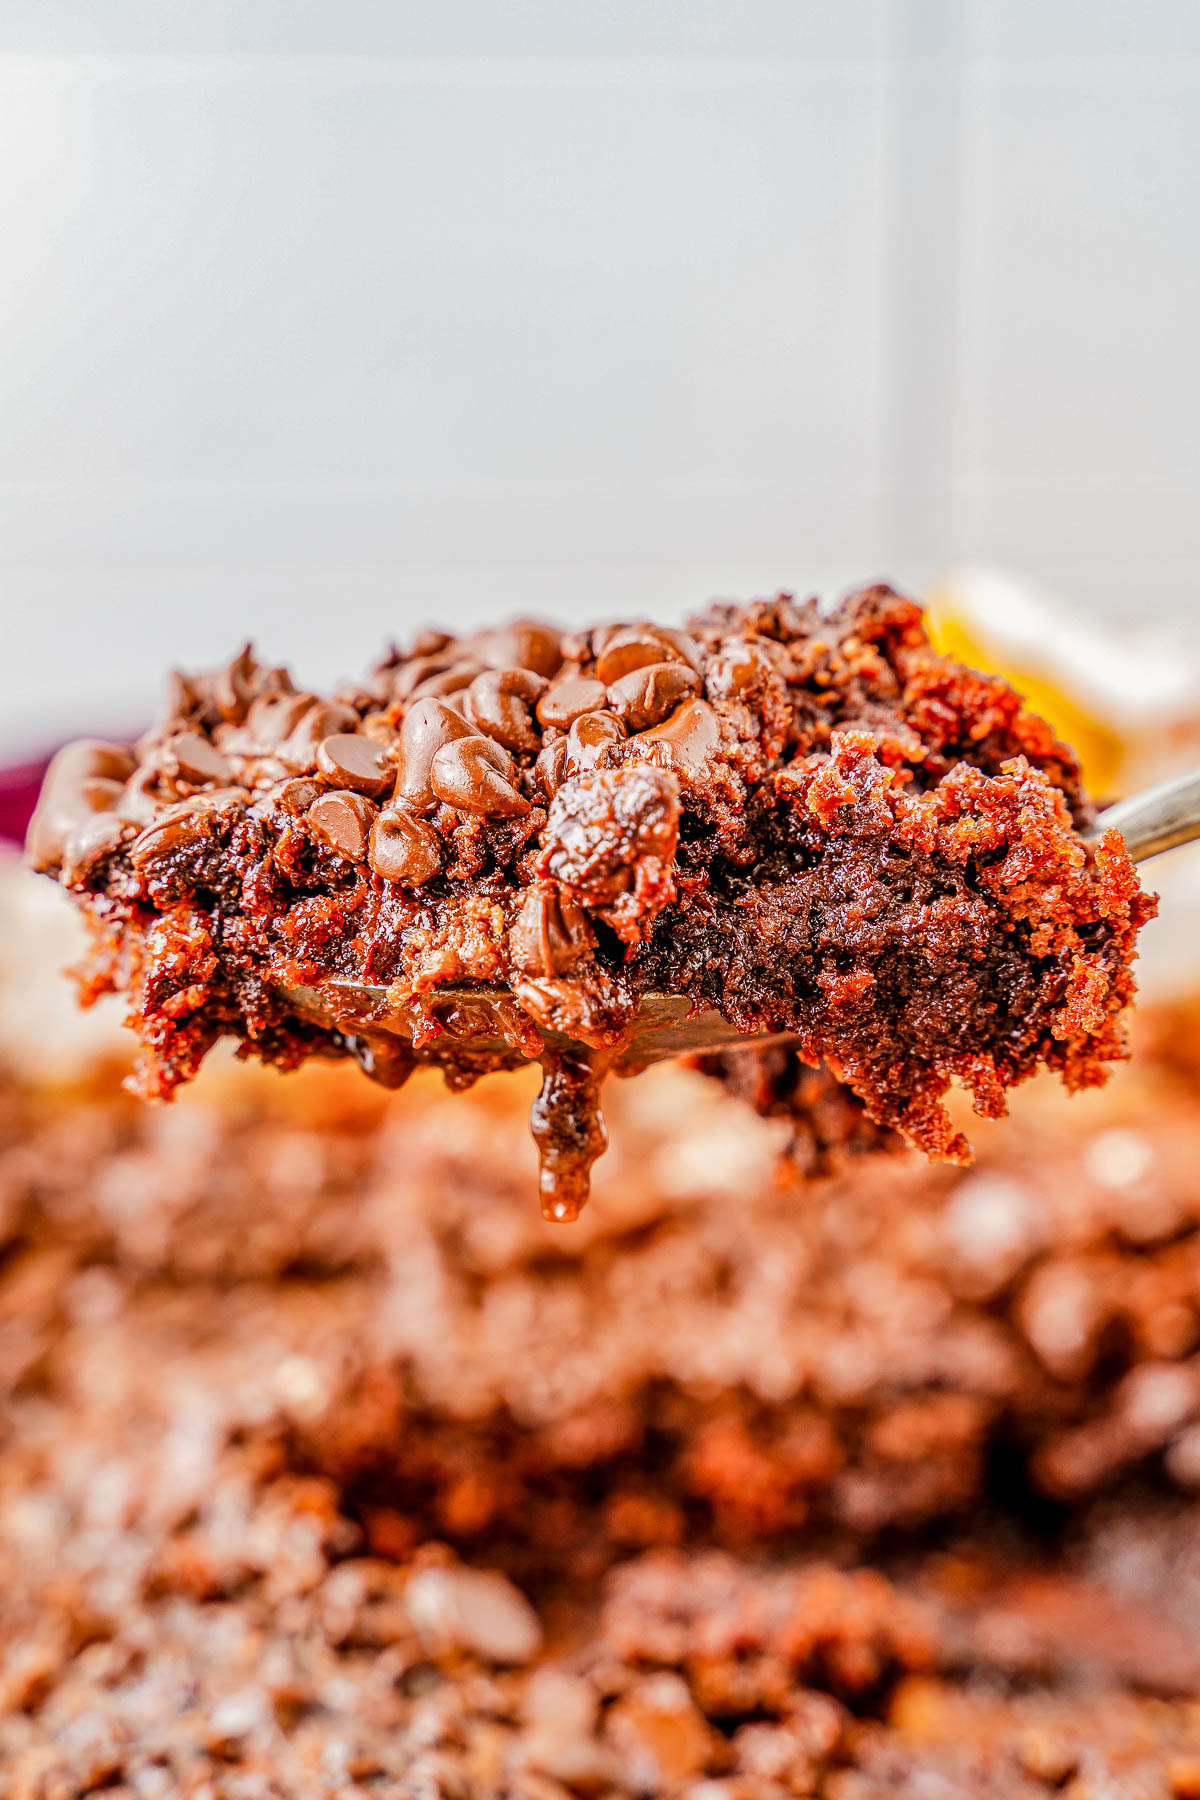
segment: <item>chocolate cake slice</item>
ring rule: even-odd
[[[123,991],[142,1046],[138,1091],[167,1098],[221,1035],[286,1068],[314,1053],[353,1056],[377,1079],[395,1086],[423,1059],[463,1086],[488,1069],[540,1060],[546,1079],[533,1111],[547,1217],[576,1217],[604,1137],[597,1101],[602,1074],[642,1061],[635,1030],[657,1006],[667,1027],[690,1011],[713,1015],[725,1035],[786,1035],[799,1057],[849,1085],[873,1120],[943,1160],[970,1156],[942,1101],[952,1079],[966,1084],[981,1115],[1002,1113],[1006,1088],[1047,1065],[1074,1088],[1097,1084],[1121,1055],[1136,933],[1153,909],[1116,834],[1085,843],[1090,814],[1072,754],[1006,685],[935,654],[915,603],[873,586],[826,610],[786,599],[709,608],[683,631],[637,621],[568,635],[528,622],[458,640],[435,632],[386,657],[365,682],[322,700],[245,651],[215,676],[174,676],[163,722],[133,747],[84,742],[59,753],[29,834],[29,858],[76,893],[92,930],[82,992]]]

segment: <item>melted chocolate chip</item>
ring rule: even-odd
[[[496,630],[479,633],[471,641],[470,648],[486,666],[494,668],[519,667],[550,679],[562,665],[561,633],[552,626],[535,620],[518,620]]]
[[[409,808],[419,809],[431,805],[437,797],[431,782],[432,763],[437,752],[455,740],[475,736],[473,729],[460,714],[440,699],[428,697],[413,702],[404,716],[398,744],[395,798]]]
[[[335,735],[354,733],[359,722],[357,713],[351,707],[331,702],[318,702],[306,711],[276,752],[281,762],[301,773],[309,773],[317,767],[318,748],[325,739]]]
[[[371,828],[368,857],[372,870],[383,879],[408,888],[418,888],[440,871],[441,857],[438,836],[426,822],[394,805],[381,811]]]
[[[208,739],[196,733],[185,733],[169,738],[163,747],[163,763],[167,771],[194,785],[202,785],[215,782],[227,784],[233,780],[233,769],[226,757],[210,743]]]
[[[323,791],[318,781],[301,777],[287,780],[271,791],[269,798],[284,812],[293,816],[303,816]]]
[[[331,783],[376,798],[390,783],[393,773],[392,766],[385,752],[369,739],[356,733],[338,733],[322,740],[317,747],[316,762],[319,772]]]
[[[252,645],[248,642],[226,668],[220,671],[212,678],[211,687],[212,698],[222,720],[230,724],[241,724],[245,718],[249,707],[259,689],[256,679],[258,668],[252,652]]]
[[[567,739],[559,737],[544,745],[533,766],[533,779],[547,800],[551,800],[567,776]]]
[[[671,762],[694,777],[703,772],[710,756],[720,743],[720,725],[713,710],[704,700],[692,699],[684,702],[663,724],[638,735],[632,742],[640,745],[661,744],[668,750]]]
[[[696,693],[700,685],[700,677],[684,664],[660,662],[632,671],[615,682],[608,689],[608,700],[615,714],[635,733],[663,722],[684,697]]]
[[[308,711],[317,704],[317,697],[310,693],[273,693],[258,697],[250,707],[243,729],[235,739],[222,739],[223,744],[243,754],[270,753],[275,751],[290,735]]]
[[[537,718],[543,727],[567,730],[575,720],[583,715],[603,708],[606,701],[606,693],[603,683],[577,674],[559,679],[543,693],[536,707]]]
[[[127,747],[94,740],[82,740],[64,747],[54,756],[44,780],[41,795],[27,834],[26,857],[35,869],[46,871],[59,867],[72,834],[100,812],[114,811],[122,797],[123,784],[136,768],[135,756]]]
[[[554,1223],[568,1223],[578,1219],[590,1191],[590,1168],[607,1147],[608,1135],[600,1108],[600,1090],[607,1063],[599,1056],[564,1054],[544,1057],[542,1090],[531,1107],[530,1126],[540,1157],[539,1191],[543,1216]]]
[[[325,794],[316,800],[305,815],[307,823],[317,839],[341,857],[354,862],[366,860],[369,837],[377,809],[362,795],[345,789]]]
[[[428,676],[411,688],[411,698],[437,697],[460,693],[467,688],[482,670],[482,664],[472,659],[459,662],[446,669]]]
[[[467,693],[464,711],[480,731],[511,751],[536,753],[540,746],[540,735],[533,725],[531,707],[546,688],[546,679],[526,669],[487,670],[473,680]]]
[[[62,856],[62,877],[69,885],[84,881],[105,858],[117,851],[136,828],[110,811],[99,811],[75,827],[67,837]]]
[[[431,784],[437,798],[461,811],[488,816],[511,817],[523,815],[530,810],[529,803],[520,792],[515,764],[506,750],[489,738],[473,735],[454,741],[437,751],[431,764]]]
[[[569,897],[543,883],[526,892],[509,933],[509,951],[514,965],[523,974],[531,976],[555,976],[570,972],[588,952],[595,939],[582,908]]]
[[[139,872],[151,872],[159,865],[168,861],[179,852],[193,847],[211,837],[214,829],[214,814],[191,800],[181,802],[169,808],[135,838],[129,847],[130,860]]]
[[[595,662],[595,677],[608,686],[635,670],[658,662],[683,662],[699,675],[702,666],[699,646],[685,633],[647,622],[610,628],[596,635]]]
[[[740,699],[754,690],[770,672],[770,663],[766,652],[751,640],[735,639],[722,648],[721,652],[711,661],[706,672],[705,689],[710,699]]]
[[[574,721],[568,734],[565,766],[567,774],[575,774],[594,766],[611,746],[624,740],[626,734],[624,724],[611,712],[595,712],[583,715]]]

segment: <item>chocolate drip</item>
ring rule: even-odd
[[[530,1126],[540,1157],[539,1192],[543,1217],[550,1222],[565,1223],[577,1220],[589,1196],[591,1167],[607,1148],[608,1136],[600,1105],[600,1088],[613,1056],[609,1052],[568,1052],[547,1052],[541,1059],[544,1075],[541,1091],[531,1107]]]

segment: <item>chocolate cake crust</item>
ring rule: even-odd
[[[646,995],[678,995],[747,1033],[789,1033],[802,1060],[848,1084],[873,1120],[942,1160],[965,1161],[970,1150],[942,1104],[952,1079],[966,1084],[981,1115],[1002,1113],[1006,1088],[1048,1065],[1073,1088],[1095,1085],[1125,1049],[1120,1016],[1131,998],[1135,935],[1153,910],[1117,834],[1084,842],[1090,815],[1073,756],[1007,685],[935,654],[915,603],[873,586],[826,610],[788,600],[711,607],[681,631],[640,621],[568,635],[529,621],[462,639],[431,632],[380,662],[365,683],[321,700],[245,651],[216,675],[173,677],[164,722],[132,747],[83,742],[59,753],[29,835],[29,859],[77,894],[92,929],[83,992],[124,991],[143,1050],[136,1083],[146,1098],[168,1098],[220,1035],[235,1035],[243,1051],[289,1068],[312,1054],[350,1055],[390,1086],[425,1059],[463,1086],[488,1068],[541,1060],[547,1077],[534,1117],[547,1217],[576,1217],[605,1137],[597,1106],[600,1077],[626,1044]],[[347,1012],[343,983],[385,988],[406,1019],[404,1039]]]

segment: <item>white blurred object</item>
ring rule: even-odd
[[[0,1058],[22,1078],[36,1085],[66,1084],[85,1078],[101,1061],[128,1061],[133,1040],[122,1026],[120,1005],[108,998],[86,1011],[78,1005],[75,985],[63,972],[84,949],[84,929],[76,906],[56,883],[33,875],[14,853],[0,848]]]
[[[1147,754],[1165,756],[1174,768],[1171,734],[1200,737],[1200,619],[1155,616],[1151,605],[1118,619],[1101,618],[1074,608],[1046,587],[1009,570],[968,566],[949,570],[934,583],[929,600],[935,611],[953,617],[976,643],[989,665],[1006,670],[1030,669],[1092,719],[1122,740],[1131,763],[1139,763]]]

